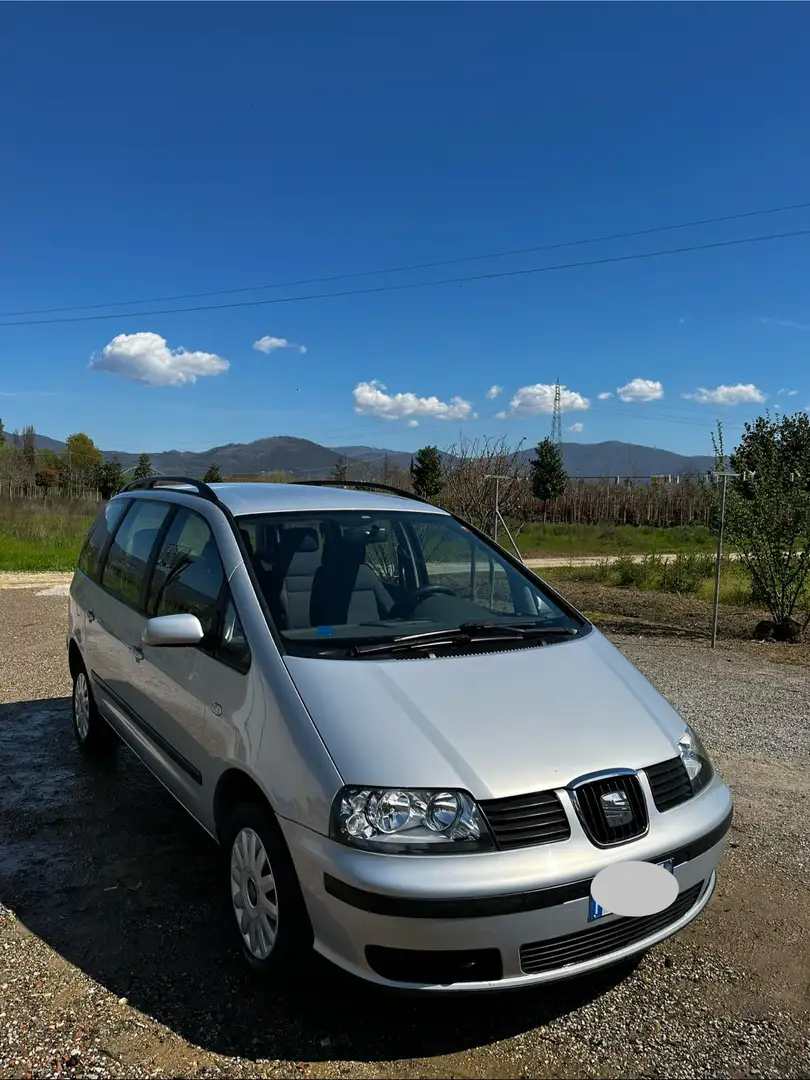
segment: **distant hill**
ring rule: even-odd
[[[292,436],[277,436],[260,439],[246,444],[232,443],[197,452],[171,450],[150,452],[149,457],[154,468],[165,474],[201,476],[212,462],[217,462],[223,475],[254,475],[268,471],[285,471],[297,477],[325,477],[344,459],[378,465],[387,457],[391,467],[408,468],[412,453],[360,445],[329,447]],[[641,477],[664,474],[681,475],[705,474],[714,464],[711,456],[686,456],[662,449],[616,441],[597,443],[563,443],[563,458],[570,477],[631,476]],[[137,464],[138,454],[104,450],[104,459],[117,458],[125,469]],[[65,443],[37,434],[37,446],[62,452]],[[528,462],[535,452],[533,448],[521,451],[521,458]]]
[[[608,476],[625,476],[646,477],[663,474],[684,475],[704,474],[715,464],[712,456],[686,456],[661,449],[615,441],[592,443],[563,443],[563,460],[569,476],[593,477]],[[533,448],[524,452],[525,459],[531,459],[535,453]]]

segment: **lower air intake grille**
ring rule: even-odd
[[[589,838],[598,846],[605,847],[626,842],[644,834],[648,826],[648,814],[642,790],[637,776],[633,774],[606,777],[580,786],[572,792],[582,824]]]
[[[659,812],[663,812],[678,806],[692,797],[693,790],[684,764],[680,756],[646,768],[645,771],[650,785],[654,803]]]
[[[613,953],[655,934],[674,924],[693,907],[701,893],[703,886],[703,881],[682,892],[669,908],[650,916],[615,918],[602,924],[598,922],[591,927],[562,937],[523,945],[520,950],[521,969],[526,974],[534,974],[559,969]]]
[[[548,791],[500,799],[483,801],[479,804],[501,849],[506,850],[567,840],[570,836],[570,826],[561,802],[555,792]]]

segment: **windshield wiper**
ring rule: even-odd
[[[353,645],[347,655],[354,657],[378,653],[379,654],[438,647],[446,644],[471,643],[482,641],[533,640],[556,636],[576,636],[576,628],[561,626],[539,626],[535,623],[504,623],[471,621],[463,623],[457,627],[398,637],[390,642],[366,645]]]

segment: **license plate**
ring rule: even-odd
[[[610,912],[605,910],[602,906],[597,903],[592,896],[589,896],[589,906],[588,921],[590,922],[602,917]],[[658,864],[670,873],[674,873],[674,859],[670,859]]]

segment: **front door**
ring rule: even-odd
[[[208,522],[195,511],[183,506],[179,509],[163,539],[157,555],[146,606],[149,617],[181,613],[194,614],[200,621],[205,636],[198,646],[143,646],[139,662],[136,707],[161,748],[173,773],[172,786],[186,806],[199,818],[204,817],[216,779],[208,746],[207,709],[212,692],[211,662],[218,645],[221,599],[227,583],[214,536]]]

